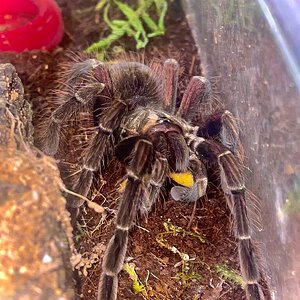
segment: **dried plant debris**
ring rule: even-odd
[[[73,299],[72,278],[72,270],[69,260],[72,243],[72,231],[69,221],[69,217],[65,210],[65,201],[60,192],[63,185],[60,179],[58,170],[53,160],[41,154],[28,143],[32,138],[31,115],[29,106],[23,97],[23,88],[13,66],[9,64],[0,64],[0,71],[0,168],[0,213],[1,217],[0,226],[1,237],[0,242],[0,299],[6,300],[15,299]]]
[[[78,270],[79,275],[88,276],[88,269],[90,269],[96,265],[96,266],[100,264],[101,259],[101,255],[103,255],[105,250],[105,245],[101,243],[99,243],[92,248],[91,251],[85,252],[81,254],[79,253],[74,254],[71,259],[71,262],[74,269]]]

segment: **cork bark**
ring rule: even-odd
[[[33,132],[31,121],[31,111],[30,106],[24,98],[24,92],[22,84],[12,64],[0,64],[0,217],[0,299],[8,300],[13,299],[74,299],[72,284],[72,269],[70,263],[70,258],[72,251],[72,231],[68,214],[65,209],[65,200],[61,195],[62,182],[54,160],[41,153],[32,146]]]

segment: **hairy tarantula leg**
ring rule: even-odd
[[[240,170],[239,162],[232,152],[217,142],[212,140],[206,140],[198,138],[193,141],[189,141],[192,150],[195,151],[196,155],[207,160],[213,160],[218,162],[221,172],[222,187],[225,193],[231,197],[228,203],[234,218],[235,235],[238,240],[239,251],[239,255],[241,266],[241,272],[246,285],[245,288],[248,300],[261,300],[265,298],[258,283],[260,277],[255,252],[255,248],[251,239],[251,233],[246,205],[244,180]]]
[[[173,59],[168,59],[164,62],[163,69],[163,109],[173,114],[175,113],[176,106],[177,90],[178,81],[179,65],[177,61]]]
[[[240,142],[238,126],[236,120],[231,112],[226,110],[224,111],[215,113],[206,120],[205,124],[200,127],[197,132],[197,136],[201,136],[205,138],[216,138],[226,147],[238,157],[241,163],[243,161],[244,151],[241,142]]]
[[[161,188],[165,181],[167,177],[169,170],[168,166],[168,162],[166,158],[159,155],[156,155],[155,162],[153,166],[151,174],[151,178],[149,186],[149,193],[148,197],[146,197],[141,205],[140,209],[141,215],[145,215],[146,216],[157,199],[161,190]]]
[[[206,168],[202,161],[200,161],[193,153],[190,157],[190,168],[193,175],[194,176],[195,184],[197,187],[198,194],[197,195],[198,198],[195,201],[204,196],[206,193],[208,181]]]
[[[205,99],[209,97],[211,90],[210,84],[208,80],[204,77],[198,76],[194,76],[190,81],[185,91],[179,108],[177,112],[177,116],[179,116],[187,120],[189,119],[189,114],[192,108],[197,108],[203,101],[204,103]]]
[[[127,169],[128,179],[126,183],[125,190],[120,203],[116,219],[116,230],[108,245],[104,255],[102,266],[102,273],[99,284],[98,296],[98,300],[115,300],[117,297],[117,289],[118,283],[117,274],[121,271],[126,253],[128,238],[128,232],[134,221],[136,216],[137,210],[140,204],[145,198],[147,186],[150,180],[151,170],[153,158],[153,147],[151,142],[142,139],[137,142],[133,153],[133,157]]]
[[[219,110],[211,115],[205,120],[205,124],[198,129],[197,136],[201,136],[207,138],[217,137],[220,142],[238,156],[239,160],[243,161],[244,152],[240,140],[238,126],[236,120],[230,111],[225,110]],[[191,80],[184,93],[182,101],[178,110],[177,115],[187,120],[191,118],[193,122],[196,121],[190,114],[194,115],[193,108],[197,112],[199,109],[210,112],[212,108],[212,104],[206,102],[206,99],[210,99],[211,87],[209,82],[205,77],[195,76]]]
[[[119,126],[119,123],[123,116],[127,111],[127,104],[122,101],[117,101],[112,104],[112,106],[105,111],[105,116],[104,114],[102,118],[100,115],[100,120],[98,127],[98,132],[94,136],[87,152],[84,156],[83,166],[79,176],[76,182],[73,187],[74,191],[84,196],[87,196],[91,186],[93,178],[93,174],[100,168],[107,146],[110,142],[113,131],[115,129]],[[68,198],[68,205],[72,207],[78,207],[82,205],[83,201],[71,195]]]
[[[219,111],[214,113],[205,120],[205,124],[198,129],[197,136],[201,136],[206,138],[217,137],[223,145],[230,149],[233,153],[237,155],[241,162],[244,156],[243,148],[240,141],[237,122],[232,113],[226,110]],[[191,80],[186,89],[184,95],[177,113],[177,115],[187,120],[191,118],[190,114],[193,109],[199,110],[200,107],[205,111],[208,105],[205,100],[210,98],[211,91],[211,87],[209,82],[206,78],[198,76],[194,76]],[[207,110],[210,111],[211,107]]]
[[[74,65],[68,75],[69,77],[62,87],[63,91],[62,96],[66,100],[56,109],[52,112],[47,129],[44,150],[47,155],[55,155],[59,146],[61,128],[61,124],[82,110],[82,108],[93,100],[95,96],[100,95],[106,85],[110,82],[99,82],[95,75],[99,77],[99,73],[105,74],[102,77],[106,79],[105,73],[108,73],[103,63],[94,59],[90,59],[83,62],[79,62]],[[84,87],[81,87],[82,80],[85,84]],[[94,78],[94,81],[90,80]]]
[[[222,144],[228,148],[237,156],[241,163],[242,162],[244,161],[244,150],[242,146],[242,144],[240,140],[238,126],[236,120],[231,112],[227,111],[224,111],[221,118],[222,120],[222,126],[220,134],[220,139]]]
[[[47,130],[47,136],[45,145],[44,150],[46,154],[51,155],[55,155],[58,149],[59,143],[60,138],[61,124],[67,120],[72,116],[80,112],[84,106],[88,103],[90,99],[81,97],[81,94],[84,94],[84,90],[79,91],[81,92],[76,92],[75,95],[61,105],[55,110],[53,112],[50,119]],[[94,85],[98,92],[98,94],[102,92],[104,88],[104,84],[99,83]],[[91,87],[90,86],[86,88],[87,92]]]
[[[104,66],[104,63],[96,59],[86,59],[86,60],[78,62],[77,62],[71,67],[70,72],[68,75],[68,84],[70,84],[74,83],[77,79],[83,75],[89,74],[90,71],[93,70],[97,69],[99,67]]]
[[[175,201],[194,202],[205,195],[207,187],[208,182],[206,169],[204,165],[193,153],[190,157],[190,164],[189,166],[194,179],[194,183],[191,187],[181,186],[174,186],[171,190],[171,196]]]

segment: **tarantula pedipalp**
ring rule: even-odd
[[[91,110],[91,116],[95,117],[97,128],[83,156],[81,168],[76,181],[72,187],[73,191],[84,196],[88,195],[95,171],[99,171],[105,158],[110,159],[113,155],[127,167],[127,182],[117,211],[115,232],[107,246],[102,265],[102,273],[99,285],[98,300],[111,300],[117,298],[118,274],[122,269],[127,247],[129,230],[133,224],[138,213],[145,214],[150,210],[167,178],[171,172],[184,172],[189,170],[195,179],[192,187],[172,187],[171,194],[173,198],[183,201],[195,201],[206,193],[207,179],[204,162],[217,162],[220,170],[222,187],[227,197],[234,221],[235,233],[238,243],[241,272],[244,279],[247,300],[262,300],[264,296],[258,283],[259,271],[252,241],[245,200],[245,187],[240,165],[239,154],[241,150],[236,123],[231,113],[223,109],[208,113],[207,108],[210,104],[209,82],[205,78],[197,76],[192,78],[185,91],[177,112],[176,106],[179,65],[174,59],[167,59],[161,67],[155,64],[147,65],[132,61],[126,61],[105,64],[94,59],[89,59],[84,61],[76,62],[69,71],[62,87],[63,91],[61,103],[52,113],[49,120],[45,142],[45,152],[51,155],[55,154],[59,146],[62,124],[73,117],[84,108],[97,106],[97,110]],[[68,205],[76,210],[83,202],[76,197],[68,196]]]

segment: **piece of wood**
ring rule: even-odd
[[[24,98],[24,93],[22,84],[16,73],[15,68],[10,64],[0,64],[0,217],[0,299],[74,299],[72,284],[72,273],[70,258],[73,246],[72,241],[72,229],[70,225],[69,215],[65,209],[65,200],[61,195],[62,182],[54,160],[42,154],[31,144],[33,131],[30,106]]]

